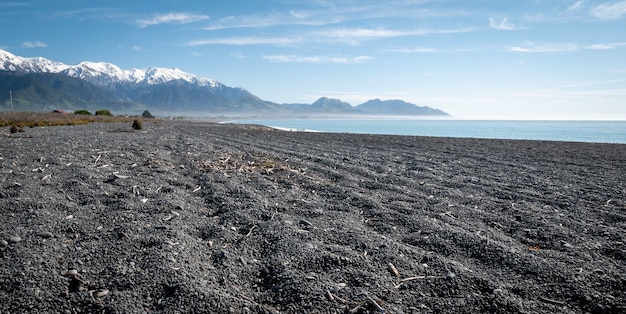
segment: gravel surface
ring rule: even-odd
[[[6,127],[0,131],[0,313],[52,312],[59,313],[605,313],[626,313],[626,145],[287,132],[252,126],[172,121],[144,122],[144,130],[133,131],[130,124],[98,123],[76,126],[32,128],[12,135]]]

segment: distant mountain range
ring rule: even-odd
[[[0,110],[10,110],[10,92],[15,110],[26,111],[50,111],[56,109],[72,110],[83,109],[93,111],[101,109],[108,109],[114,113],[135,114],[148,110],[161,115],[181,115],[189,114],[209,116],[282,117],[359,116],[403,115],[422,116],[450,116],[441,110],[409,103],[399,100],[389,100],[383,101],[375,99],[354,107],[341,100],[323,97],[312,104],[279,104],[261,99],[243,88],[230,87],[211,79],[201,78],[175,68],[171,69],[154,67],[143,69],[124,70],[113,64],[102,62],[82,62],[75,65],[68,65],[40,57],[32,58],[20,57],[0,49]]]

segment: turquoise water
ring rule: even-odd
[[[295,119],[293,120],[247,120],[235,121],[235,123],[258,124],[278,128],[302,131],[315,131],[339,133],[406,135],[448,137],[467,137],[476,138],[540,140],[615,143],[626,144],[626,121],[519,121],[515,120],[507,121],[479,120],[356,120],[340,119]]]

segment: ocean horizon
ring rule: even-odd
[[[266,120],[240,120],[232,121],[228,123],[247,124],[257,124],[278,129],[293,131],[369,134],[446,137],[497,139],[532,140],[583,142],[610,143],[626,144],[626,121],[547,120],[466,120],[444,119],[268,119]]]

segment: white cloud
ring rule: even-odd
[[[302,42],[302,38],[278,37],[227,37],[223,38],[207,39],[190,41],[185,44],[185,46],[190,46],[213,45],[219,44],[224,45],[289,45],[296,44]]]
[[[338,43],[354,45],[364,41],[405,36],[421,36],[433,34],[441,34],[467,32],[473,31],[469,28],[461,29],[423,30],[412,30],[408,31],[400,30],[373,29],[365,28],[339,28],[337,29],[322,30],[291,37],[287,36],[283,37],[229,37],[205,39],[190,41],[183,45],[189,46],[210,45],[220,44],[225,45],[294,45],[309,42],[334,43]]]
[[[363,41],[390,38],[409,36],[423,36],[433,34],[443,34],[458,33],[471,32],[472,28],[449,29],[431,30],[427,29],[425,30],[389,30],[381,28],[377,29],[365,28],[338,28],[336,29],[332,29],[313,32],[311,35],[316,36],[318,41],[323,42],[335,42],[349,44],[357,44]]]
[[[232,16],[227,16],[217,19],[208,26],[205,30],[215,30],[235,28],[245,28],[268,27],[284,25],[294,25],[321,26],[357,20],[378,19],[412,19],[463,16],[470,15],[467,11],[462,11],[446,9],[442,10],[426,8],[422,6],[430,1],[413,0],[385,1],[381,2],[369,1],[362,2],[356,1],[322,1],[304,2],[298,4],[306,4],[301,8],[280,12],[275,11],[265,14],[256,14]]]
[[[569,88],[590,87],[590,86],[605,85],[609,84],[620,83],[624,81],[624,79],[617,79],[613,80],[595,81],[586,81],[567,83],[562,84],[560,87]]]
[[[350,58],[346,57],[340,57],[318,56],[308,56],[286,55],[272,55],[268,56],[263,56],[263,59],[273,62],[284,63],[316,63],[320,64],[323,63],[346,64],[362,63],[373,59],[372,57],[366,56],[359,56]]]
[[[46,48],[47,46],[47,44],[43,42],[39,41],[33,41],[35,42],[28,41],[26,42],[24,42],[20,45],[24,48]]]
[[[567,11],[573,11],[577,10],[581,8],[584,2],[583,0],[579,0],[574,4],[568,7]]]
[[[568,8],[564,11],[559,13],[559,15],[564,15],[572,13],[580,10],[584,5],[585,1],[583,0],[578,0],[573,4],[567,7]]]
[[[381,52],[402,53],[434,53],[439,52],[442,50],[431,48],[416,47],[414,48],[405,48],[385,49],[381,50]]]
[[[490,18],[490,27],[491,27],[498,30],[515,30],[516,28],[513,24],[509,23],[508,19],[509,18],[505,17],[504,18],[497,20],[493,18]]]
[[[618,43],[600,44],[596,44],[590,45],[585,47],[585,49],[594,50],[604,50],[615,49],[626,46],[626,42],[622,43]]]
[[[591,14],[596,17],[602,19],[611,20],[615,19],[619,19],[626,15],[626,1],[615,2],[605,3],[597,6],[591,10]]]
[[[189,23],[196,22],[209,19],[210,17],[206,15],[201,15],[186,13],[181,13],[171,12],[171,13],[156,15],[153,18],[144,20],[138,20],[137,23],[140,27],[146,27],[161,24],[167,23],[184,24]]]
[[[337,17],[310,17],[306,15],[297,13],[290,11],[289,14],[272,13],[265,15],[232,16],[222,18],[210,24],[205,30],[216,30],[238,28],[253,28],[279,26],[290,25],[321,26],[340,22],[341,18]]]
[[[351,44],[356,44],[365,40],[372,40],[386,38],[405,36],[412,35],[408,32],[404,31],[400,31],[380,29],[354,28],[339,28],[337,29],[333,29],[314,32],[313,35],[323,40],[322,41],[341,42]]]
[[[574,51],[579,49],[577,45],[570,43],[557,43],[541,44],[537,44],[532,42],[528,42],[525,46],[515,46],[508,48],[509,51],[518,52],[536,53],[549,52],[559,52]]]

